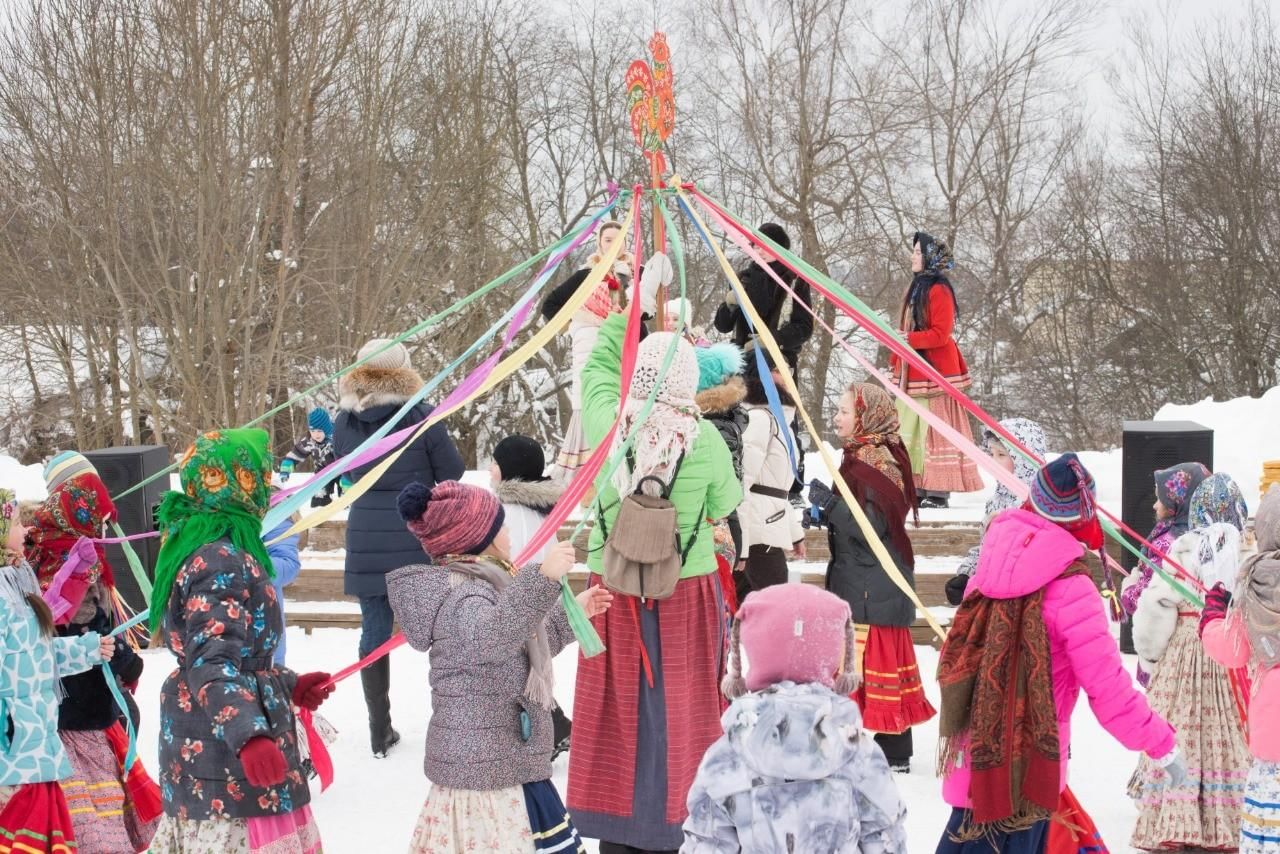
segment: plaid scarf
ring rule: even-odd
[[[1017,832],[1051,816],[1058,805],[1061,755],[1052,681],[1050,646],[1043,615],[1044,587],[1029,595],[1005,600],[990,599],[977,590],[968,595],[958,610],[940,655],[938,675],[942,699],[940,727],[939,773],[945,775],[967,755],[971,768],[970,791],[972,813],[969,825],[958,835],[964,842],[982,838],[994,832]],[[1088,572],[1079,560],[1063,571],[1062,578]]]

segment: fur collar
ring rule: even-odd
[[[769,406],[763,383],[757,378],[752,378],[746,385],[746,403],[753,406]],[[795,408],[795,404],[788,391],[779,383],[776,388],[780,402],[784,407]]]
[[[542,514],[546,514],[553,508],[564,492],[564,486],[554,480],[540,481],[501,480],[495,488],[496,495],[502,503],[526,507]]]
[[[346,411],[359,412],[381,405],[392,404],[399,405],[404,403],[424,386],[422,378],[414,369],[408,367],[391,369],[374,368],[363,364],[342,377],[339,381],[339,408]]]
[[[710,415],[728,412],[742,403],[747,394],[746,384],[741,376],[731,376],[724,383],[704,390],[696,394],[695,401],[704,415]]]

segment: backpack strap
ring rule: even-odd
[[[695,520],[695,525],[687,543],[681,550],[681,565],[682,569],[697,541],[701,526],[705,520],[706,505],[704,501]],[[677,544],[679,547],[679,532],[677,527]]]

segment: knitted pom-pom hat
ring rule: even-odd
[[[632,400],[645,401],[653,390],[661,373],[664,358],[673,338],[677,338],[677,349],[657,397],[658,402],[679,407],[692,407],[698,386],[699,366],[694,347],[684,338],[668,332],[656,332],[647,336],[640,344],[629,393]]]
[[[822,684],[841,694],[851,694],[861,682],[855,666],[855,633],[849,605],[834,594],[809,585],[797,584],[779,584],[748,594],[733,624],[729,665],[722,687],[725,696],[733,699],[748,691],[757,691],[782,681]],[[742,672],[741,647],[745,647],[750,669],[744,678]]]
[[[1042,467],[1030,487],[1029,501],[1035,512],[1056,523],[1064,525],[1075,522],[1087,522],[1095,517],[1095,503],[1096,487],[1093,477],[1084,467],[1075,453],[1066,453]]]
[[[47,490],[51,493],[68,480],[79,475],[87,473],[97,474],[97,470],[91,462],[79,452],[73,451],[64,451],[52,458],[45,466],[44,473]]]
[[[308,414],[308,428],[311,430],[319,430],[323,432],[327,438],[331,438],[333,433],[334,427],[329,413],[323,408],[317,407]]]
[[[695,352],[699,369],[697,392],[701,392],[719,385],[729,378],[742,372],[744,360],[742,351],[731,343],[723,342],[704,347],[696,347]]]
[[[425,552],[434,559],[453,554],[481,554],[494,540],[505,522],[504,509],[498,499],[487,490],[454,481],[444,481],[430,488],[419,482],[410,483],[398,495],[398,510],[409,531],[418,538]]]

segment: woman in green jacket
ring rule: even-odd
[[[715,426],[703,420],[694,401],[699,370],[692,345],[677,336],[675,358],[659,384],[663,361],[674,333],[652,333],[640,345],[628,397],[622,400],[620,369],[627,317],[618,313],[606,319],[583,372],[582,421],[589,445],[598,446],[622,411],[619,441],[634,430],[633,463],[624,463],[599,496],[608,531],[617,517],[621,497],[632,493],[643,478],[654,475],[665,483],[676,477],[669,496],[677,509],[680,543],[687,551],[673,596],[660,601],[618,595],[614,608],[593,620],[607,651],[579,662],[574,709],[574,741],[570,755],[568,805],[582,836],[601,840],[600,852],[674,851],[681,846],[687,796],[703,753],[719,736],[720,703],[718,685],[724,649],[723,607],[709,520],[727,517],[743,497],[729,451]],[[589,563],[593,584],[602,583],[604,534],[598,524],[591,534]],[[638,427],[635,421],[655,386],[659,388],[653,409]]]

